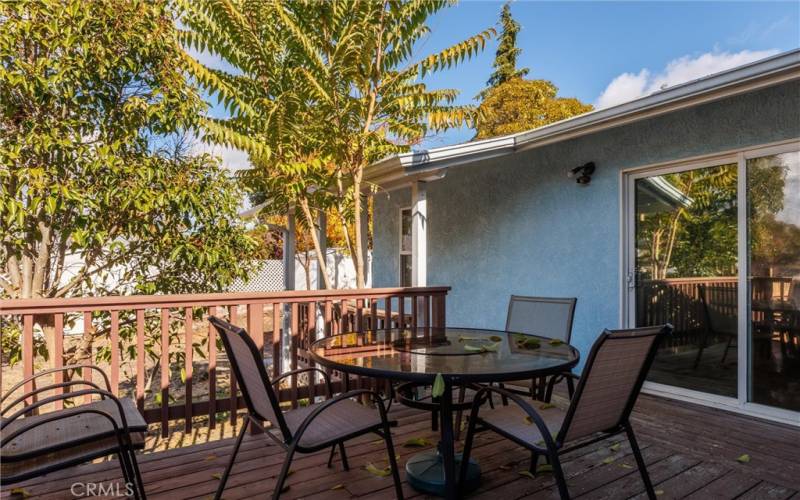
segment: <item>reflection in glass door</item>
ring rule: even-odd
[[[748,209],[747,213],[748,229],[747,235],[749,296],[749,352],[750,374],[748,399],[753,402],[800,412],[800,151],[780,154],[748,159],[746,164]]]
[[[732,163],[659,174],[644,174],[633,177],[634,212],[633,229],[633,275],[629,277],[629,284],[633,289],[635,324],[640,327],[670,322],[675,328],[673,336],[662,343],[648,379],[654,382],[724,396],[737,397],[737,317],[738,236],[737,223],[737,163]]]

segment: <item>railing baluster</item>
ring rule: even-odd
[[[193,307],[184,307],[184,320],[185,342],[184,350],[185,362],[185,399],[185,432],[191,432],[192,426],[192,404],[193,364]]]
[[[161,387],[161,433],[162,437],[167,438],[169,434],[169,396],[170,374],[169,349],[169,337],[170,321],[169,314],[170,312],[168,307],[161,308],[161,365],[160,369]]]
[[[307,341],[306,350],[310,352],[311,345],[316,339],[316,326],[317,304],[316,302],[310,302],[308,305],[307,332]],[[310,403],[314,403],[316,396],[316,377],[314,372],[308,372],[309,399]],[[308,354],[308,367],[315,367],[315,364]]]
[[[237,381],[229,358],[229,372],[230,394],[230,421],[231,425],[236,426],[237,420],[238,402]],[[230,323],[236,325],[238,318],[238,305],[229,306],[229,313]]]
[[[208,334],[209,366],[208,371],[209,375],[208,380],[209,384],[208,388],[209,400],[209,427],[213,430],[216,426],[216,371],[217,359],[216,330],[215,328],[209,321],[208,326]],[[209,306],[208,311],[208,317],[216,315],[216,306]]]
[[[333,335],[333,324],[332,303],[329,299],[325,301],[324,310],[324,335],[329,336]]]
[[[392,297],[388,295],[385,299],[385,312],[384,329],[389,330],[392,328]]]
[[[401,294],[398,298],[398,329],[405,329],[405,296]]]
[[[119,312],[113,309],[110,313],[110,318],[111,328],[110,333],[111,355],[111,368],[110,373],[111,391],[115,396],[118,395],[119,381],[120,356],[119,335]]]
[[[22,349],[23,371],[23,377],[27,378],[33,375],[34,371],[34,358],[33,335],[33,315],[27,314],[23,316],[23,342]],[[32,392],[34,388],[34,381],[29,381],[24,384],[24,391],[28,393]],[[27,400],[25,404],[35,403],[37,400],[35,394],[31,399]]]
[[[419,297],[415,295],[411,295],[411,306],[412,312],[411,310],[412,315],[411,326],[415,331],[418,326],[418,317],[419,301]]]
[[[136,394],[137,406],[140,412],[144,412],[145,401],[144,392],[144,385],[146,376],[145,367],[144,337],[145,329],[145,311],[142,309],[136,309]]]
[[[282,368],[281,337],[281,314],[282,304],[278,302],[274,302],[272,305],[272,315],[273,329],[272,336],[273,378],[280,376]]]
[[[430,295],[426,294],[424,297],[424,306],[423,317],[424,325],[426,328],[431,326],[430,318],[430,314],[431,300]]]
[[[299,315],[299,304],[294,301],[291,305],[291,363],[290,370],[296,370],[298,367],[298,355]],[[291,402],[292,408],[298,408],[298,402],[297,375],[291,375]]]
[[[83,313],[84,330],[83,337],[86,344],[88,360],[80,360],[89,364],[94,364],[93,347],[93,343],[92,338],[94,330],[92,319],[92,311],[87,311]],[[83,371],[83,379],[88,382],[92,382],[93,374],[93,370],[88,369]],[[85,397],[85,402],[89,404],[92,400],[92,395],[88,393]]]
[[[64,366],[63,347],[63,329],[64,313],[56,313],[54,316],[54,348],[55,352],[50,354],[52,356],[53,362],[55,368],[60,368]],[[56,384],[64,382],[64,374],[61,370],[54,373],[55,377],[54,381]],[[63,400],[59,400],[55,402],[55,409],[60,411],[63,407]],[[64,388],[60,388],[57,392],[59,395],[64,393]]]
[[[377,331],[378,329],[377,299],[373,297],[370,301],[370,329],[373,331]]]

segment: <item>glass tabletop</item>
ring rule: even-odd
[[[360,375],[410,381],[432,381],[438,372],[448,378],[472,382],[498,382],[542,376],[572,368],[579,361],[579,352],[569,344],[534,335],[502,331],[467,328],[431,328],[381,330],[342,334],[320,339],[312,344],[310,354],[316,363],[340,371]]]

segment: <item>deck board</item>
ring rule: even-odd
[[[660,498],[725,499],[777,499],[800,498],[800,428],[768,422],[713,409],[642,395],[634,413],[633,421],[651,477]],[[327,451],[298,456],[293,464],[284,498],[336,499],[356,497],[370,499],[392,498],[394,494],[391,478],[374,477],[364,469],[367,463],[385,466],[387,454],[383,443],[374,436],[366,436],[350,442],[347,447],[350,471],[344,471],[337,456],[332,469],[326,468]],[[207,498],[213,494],[233,446],[232,438],[160,452],[144,453],[139,461],[149,498],[176,500],[188,498]],[[562,463],[572,497],[584,499],[643,498],[643,485],[629,446],[621,435],[563,455]],[[551,474],[538,474],[534,480],[518,473],[528,468],[530,454],[518,446],[489,432],[477,436],[473,453],[483,469],[481,488],[470,496],[477,499],[559,498]],[[272,490],[284,456],[282,449],[259,435],[247,435],[225,492],[225,499],[262,497]],[[71,498],[70,485],[77,481],[121,481],[116,461],[105,461],[76,467],[31,480],[20,486],[33,498]],[[403,442],[412,437],[424,437],[435,443],[436,434],[430,430],[430,418],[428,414],[395,405],[390,413],[400,424],[393,430],[396,452],[402,464],[421,448],[404,447]],[[404,480],[403,488],[407,498],[428,498],[411,489]],[[735,461],[744,452],[752,457],[746,465]],[[10,488],[4,488],[2,498],[12,498]]]

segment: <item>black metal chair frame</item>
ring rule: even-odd
[[[218,330],[234,373],[238,380],[242,380],[240,369],[227,338],[223,333],[227,332],[239,336],[249,348],[256,361],[265,389],[278,421],[272,422],[273,428],[267,429],[262,422],[270,420],[257,412],[249,394],[244,385],[240,385],[248,412],[241,429],[238,434],[230,459],[222,476],[215,496],[216,500],[221,498],[247,428],[252,425],[261,430],[263,434],[285,449],[287,453],[275,486],[272,498],[277,500],[282,492],[294,454],[299,453],[312,453],[331,446],[327,467],[331,467],[335,451],[338,445],[344,469],[349,470],[344,445],[345,441],[370,433],[375,433],[385,441],[397,498],[403,499],[402,490],[390,429],[390,424],[382,399],[378,393],[365,389],[351,390],[323,402],[306,417],[293,435],[283,417],[273,386],[286,377],[306,372],[319,372],[325,381],[328,398],[332,395],[332,387],[328,373],[318,368],[308,367],[284,373],[270,383],[268,376],[257,347],[245,330],[212,316],[208,320]],[[319,415],[331,406],[354,397],[369,397],[379,410],[381,422],[374,426],[309,447],[302,446],[300,442],[305,432]],[[271,431],[276,426],[282,437],[275,436]]]
[[[462,465],[459,477],[463,478],[466,473],[475,433],[487,430],[491,430],[531,451],[531,473],[535,473],[538,457],[543,454],[551,465],[561,499],[566,500],[570,498],[566,481],[559,459],[559,455],[590,445],[624,432],[630,444],[649,499],[656,500],[656,495],[629,418],[651,365],[656,355],[660,338],[673,332],[671,325],[666,325],[654,333],[641,334],[658,336],[651,346],[641,370],[635,382],[634,387],[617,424],[594,437],[580,440],[574,445],[565,447],[565,440],[571,421],[584,390],[587,376],[579,377],[571,373],[564,376],[578,379],[578,384],[559,431],[554,437],[542,418],[532,406],[518,395],[507,390],[491,386],[485,386],[475,395],[469,421],[462,457]],[[544,445],[540,446],[535,443],[529,443],[498,427],[481,420],[479,416],[480,407],[491,393],[496,393],[514,402],[529,416],[541,434]],[[591,349],[583,373],[588,375],[603,343],[607,341],[615,341],[614,331],[604,330]],[[556,378],[551,378],[548,389],[551,393]]]
[[[98,409],[78,406],[67,410],[56,411],[28,426],[23,425],[15,431],[0,438],[0,449],[23,434],[30,432],[43,425],[85,414],[95,414],[107,419],[110,423],[117,441],[116,451],[126,485],[130,487],[134,498],[146,499],[145,491],[135,454],[135,449],[142,449],[143,445],[134,444],[125,414],[119,399],[110,392],[110,382],[104,371],[95,365],[68,365],[39,372],[20,381],[0,398],[0,405],[17,390],[26,384],[46,375],[61,372],[80,370],[92,370],[100,373],[105,383],[106,389],[93,382],[78,379],[42,386],[15,399],[0,411],[3,420],[0,424],[0,432],[22,416],[35,414],[39,408],[52,403],[88,396],[96,396],[113,401],[118,409],[121,427],[109,413]],[[80,455],[70,460],[61,462],[56,465],[38,468],[29,472],[3,477],[3,484],[12,484],[77,465],[105,456],[112,455],[114,451],[101,450]],[[27,460],[79,447],[89,440],[65,445],[56,445],[36,450],[23,456],[10,458],[6,455],[2,460]],[[64,390],[74,386],[85,386],[89,388],[71,391],[47,397],[30,404],[25,403],[30,397],[58,389]],[[5,415],[22,402],[24,406],[6,418]]]

